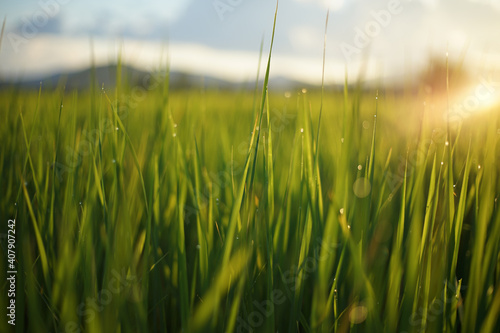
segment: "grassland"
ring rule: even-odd
[[[348,83],[343,90],[276,92],[266,81],[257,91],[170,90],[168,75],[155,75],[149,88],[131,87],[118,70],[117,87],[100,87],[96,82],[86,91],[66,91],[63,86],[31,92],[13,87],[1,91],[0,147],[2,234],[7,232],[7,219],[16,218],[17,269],[16,332],[359,332],[498,332],[500,328],[500,216],[497,200],[499,190],[500,122],[498,105],[476,112],[459,121],[445,122],[438,102],[443,97],[421,92],[369,91]],[[2,242],[2,280],[7,266],[6,243]],[[2,286],[1,308],[7,307],[6,284]],[[2,333],[12,329],[4,317],[0,322]]]

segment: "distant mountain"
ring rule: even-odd
[[[67,90],[85,90],[90,88],[92,77],[95,77],[95,83],[97,87],[114,87],[116,83],[117,65],[109,65],[79,71],[70,73],[62,73],[42,78],[14,81],[0,81],[0,89],[15,85],[21,88],[30,89],[37,89],[41,82],[46,89],[54,88],[58,86],[65,86]],[[228,90],[254,89],[256,82],[232,82],[214,77],[197,75],[183,72],[170,72],[169,77],[169,84],[172,89],[186,89],[200,87]],[[165,72],[149,72],[137,69],[133,67],[124,65],[121,73],[122,81],[131,86],[140,86],[145,87],[165,78]],[[294,90],[304,88],[312,89],[318,87],[310,84],[305,84],[282,77],[275,77],[270,79],[270,85],[273,90]]]
[[[63,84],[67,90],[84,90],[90,88],[92,78],[94,76],[97,87],[113,87],[116,85],[117,71],[117,65],[100,66],[93,69],[89,68],[84,70],[70,73],[61,73],[46,77],[34,79],[17,81],[6,81],[0,82],[0,87],[15,85],[24,88],[38,88],[41,81],[44,87],[55,87]],[[126,83],[132,86],[146,86],[152,84],[156,81],[165,77],[165,72],[157,72],[151,73],[128,66],[124,65],[121,71],[122,82]],[[171,85],[179,88],[188,88],[195,85],[199,85],[202,80],[201,76],[178,72],[172,72],[170,75],[170,81]],[[225,85],[231,86],[226,81],[213,78],[204,78],[206,84]]]

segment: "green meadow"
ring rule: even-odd
[[[1,332],[460,332],[500,332],[500,215],[497,200],[500,187],[500,106],[491,105],[461,117],[447,118],[446,100],[452,88],[441,96],[431,95],[424,89],[369,89],[346,76],[344,89],[328,88],[279,92],[269,82],[271,52],[261,60],[268,67],[255,90],[171,89],[167,68],[152,75],[148,87],[134,86],[118,67],[115,87],[103,87],[94,79],[86,91],[66,90],[62,80],[58,86],[29,90],[11,86],[0,91],[0,176],[2,224],[2,281],[7,281],[7,219],[15,219],[16,314],[15,326],[9,325],[7,315],[0,320]],[[6,310],[8,282],[2,283],[0,306]],[[453,87],[453,78],[445,74],[437,79]]]

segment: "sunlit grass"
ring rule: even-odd
[[[117,87],[90,87],[88,92],[65,91],[62,85],[53,90],[25,91],[13,87],[0,92],[2,114],[0,159],[2,196],[0,206],[5,218],[17,217],[18,292],[16,329],[21,332],[179,332],[288,332],[343,332],[498,331],[500,310],[500,215],[498,210],[500,118],[498,105],[488,105],[488,111],[471,114],[468,119],[447,124],[426,102],[427,95],[365,90],[350,86],[347,77],[344,91],[296,91],[285,95],[268,86],[271,50],[263,85],[254,92],[205,90],[169,91],[168,76],[161,76],[161,84],[137,93],[118,72]],[[9,327],[4,319],[0,326],[6,332]],[[6,255],[1,255],[2,267],[6,267]]]

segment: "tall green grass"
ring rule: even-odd
[[[94,80],[88,92],[66,91],[63,84],[51,90],[26,91],[13,87],[0,91],[3,120],[0,124],[1,211],[4,220],[17,218],[17,332],[285,332],[366,332],[474,331],[495,332],[500,331],[500,216],[498,208],[500,123],[498,106],[472,116],[464,122],[448,124],[439,120],[428,106],[432,101],[423,93],[414,95],[382,90],[376,92],[349,85],[347,74],[343,91],[334,91],[323,86],[320,91],[279,93],[270,85],[272,38],[263,86],[254,91],[170,90],[168,75],[156,75],[155,85],[139,94],[117,67],[117,87],[102,87]],[[12,330],[5,319],[0,322],[2,332]],[[5,245],[2,241],[2,268],[6,267]],[[6,309],[6,298],[1,297],[0,306]]]

